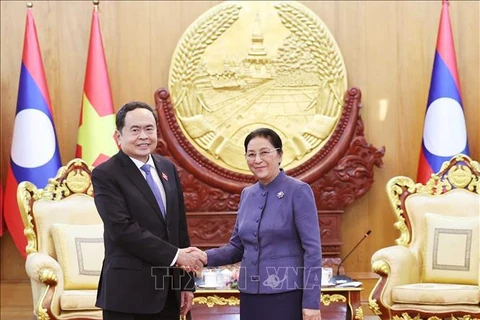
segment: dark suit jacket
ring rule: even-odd
[[[180,290],[194,291],[194,284],[192,275],[170,265],[177,252],[177,248],[182,248],[190,246],[188,235],[183,195],[179,177],[173,164],[161,156],[153,155],[154,162],[165,190],[167,213],[165,222],[153,193],[139,169],[127,155],[121,151],[94,169],[92,175],[95,204],[104,224],[105,257],[100,278],[96,305],[103,309],[127,313],[157,313],[162,310],[166,299],[166,285],[174,289],[180,302]]]

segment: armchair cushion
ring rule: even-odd
[[[468,285],[458,285],[434,283],[417,283],[415,284],[410,284],[397,286],[392,289],[392,299],[395,303],[410,304],[430,304],[439,306],[442,305],[478,305],[480,302],[480,291],[478,286]]]
[[[58,224],[56,223],[52,225],[51,231],[55,246],[56,255],[64,273],[64,285],[66,290],[77,289],[97,289],[104,254],[103,235],[103,224],[91,225],[80,225]]]
[[[425,213],[426,239],[424,254],[422,276],[422,282],[444,283],[455,284],[467,284],[478,285],[480,244],[479,243],[479,229],[480,219],[476,217],[448,216],[431,213]]]
[[[95,290],[68,290],[63,293],[60,298],[60,303],[61,309],[66,311],[87,310],[98,310],[99,308],[95,306],[96,301],[97,291]]]

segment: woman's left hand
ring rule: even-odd
[[[303,320],[321,320],[321,315],[320,310],[316,309],[304,309],[306,308],[302,309]]]

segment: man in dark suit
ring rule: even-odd
[[[179,177],[174,165],[163,157],[152,154],[157,144],[157,116],[149,105],[139,102],[131,102],[124,105],[116,115],[116,135],[121,151],[94,169],[92,175],[95,204],[104,224],[104,234],[105,256],[98,288],[97,306],[103,309],[103,320],[178,320],[180,315],[186,315],[192,305],[194,286],[193,275],[189,271],[199,270],[206,262],[206,255],[198,249],[190,247],[183,196]]]

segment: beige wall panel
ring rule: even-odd
[[[343,55],[347,69],[349,86],[358,86],[362,91],[363,108],[361,112],[368,141],[377,147],[386,146],[383,169],[375,169],[375,182],[368,194],[347,208],[342,221],[343,254],[347,253],[369,228],[374,231],[371,236],[345,263],[346,270],[352,272],[370,271],[370,257],[376,249],[392,244],[399,234],[393,227],[393,215],[385,193],[385,183],[394,175],[407,175],[415,178],[441,8],[440,1],[305,1],[303,2],[323,20],[334,36]],[[132,100],[140,100],[153,104],[153,94],[156,89],[167,86],[170,61],[177,43],[188,26],[207,10],[222,1],[105,1],[100,3],[100,22],[112,89],[115,109]],[[36,1],[34,13],[54,114],[62,160],[66,163],[74,157],[87,55],[92,7],[91,1]],[[480,159],[480,1],[451,1],[450,11],[472,158]],[[25,2],[1,1],[1,140],[0,170],[2,184],[5,185],[16,105],[26,11]],[[1,280],[26,279],[22,260],[7,234],[2,240]]]
[[[480,28],[480,1],[473,1],[462,4],[462,11],[455,7],[453,2],[451,6],[451,18],[454,25],[454,38],[456,49],[457,62],[462,94],[464,108],[467,120],[468,137],[470,141],[470,150],[471,154],[480,155],[480,77],[480,35],[478,31]],[[468,14],[469,11],[476,14]]]

